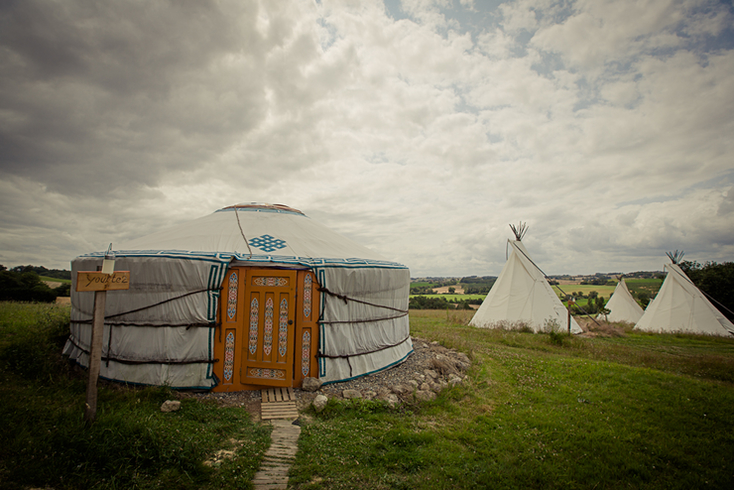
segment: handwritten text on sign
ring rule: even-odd
[[[117,271],[110,275],[105,273],[96,272],[78,272],[76,290],[80,292],[87,291],[100,291],[123,290],[129,289],[130,275],[130,271]]]

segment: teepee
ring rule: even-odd
[[[679,267],[678,263],[683,254],[677,251],[667,254],[672,263],[666,265],[667,275],[657,295],[648,306],[643,316],[635,326],[638,330],[663,333],[688,333],[727,336],[734,335],[734,324],[719,312]]]
[[[535,332],[543,332],[547,323],[556,323],[563,332],[569,329],[568,312],[545,278],[545,274],[535,265],[521,241],[528,228],[522,222],[519,227],[511,226],[517,240],[508,242],[512,249],[507,262],[489,293],[470,322],[473,327],[490,328],[508,323],[512,324],[525,323]],[[577,334],[583,331],[571,316],[570,332]]]
[[[644,312],[631,294],[623,278],[620,279],[610,299],[604,307],[611,312],[605,315],[603,313],[598,315],[596,319],[605,319],[610,322],[625,322],[635,324],[642,317]]]
[[[404,361],[413,351],[409,330],[408,307],[410,272],[406,266],[391,261],[314,221],[299,210],[284,205],[253,203],[225,207],[208,215],[132,241],[116,250],[115,269],[130,271],[130,290],[107,292],[100,377],[121,382],[220,391],[237,391],[271,386],[299,387],[305,377],[318,378],[324,383],[346,380],[379,371]],[[63,352],[85,368],[89,363],[94,293],[77,291],[75,282],[72,286],[71,332]],[[102,262],[104,251],[80,256],[72,261],[73,279],[78,271],[94,271]]]

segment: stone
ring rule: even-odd
[[[435,400],[437,396],[433,391],[427,390],[420,390],[415,393],[415,397],[417,400],[424,401],[428,401]]]
[[[408,384],[414,389],[417,389],[418,387],[418,383],[416,380],[410,379],[412,380],[408,380]]]
[[[364,398],[367,400],[372,400],[376,398],[378,394],[374,391],[368,391],[364,393]]]
[[[426,369],[425,368],[424,373],[426,376],[426,377],[436,380],[439,378],[439,374],[434,370],[430,369]]]
[[[317,413],[323,411],[328,401],[328,398],[324,395],[318,394],[314,399],[312,403],[312,404],[314,408]]]
[[[363,398],[362,393],[357,390],[353,390],[349,389],[351,390],[344,390],[342,394],[343,398],[348,399],[353,399],[357,398],[359,399]]]
[[[428,391],[431,389],[429,383],[422,383],[419,388],[422,391]]]
[[[450,374],[448,378],[448,383],[452,386],[454,386],[462,384],[462,378],[455,374]]]
[[[307,377],[303,379],[301,388],[305,391],[310,392],[314,392],[320,389],[322,385],[322,383],[319,379],[311,377]]]
[[[400,404],[400,400],[397,395],[390,393],[392,394],[388,394],[385,398],[385,400],[390,408],[394,408]]]
[[[404,395],[411,394],[413,391],[413,387],[409,385],[405,384],[398,384],[394,386],[393,385],[392,390],[393,392],[398,395]]]
[[[160,408],[161,412],[166,413],[177,411],[179,410],[181,406],[181,402],[180,401],[172,400],[166,400],[161,406]]]

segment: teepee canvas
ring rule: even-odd
[[[548,322],[555,323],[563,331],[568,330],[568,312],[547,281],[544,274],[533,262],[521,241],[525,228],[522,224],[519,230],[513,227],[516,235],[516,241],[508,241],[511,251],[508,260],[489,293],[469,324],[473,326],[483,328],[492,328],[499,325],[525,323],[535,332],[542,332]],[[571,332],[577,334],[583,331],[571,316]]]
[[[350,379],[385,369],[406,359],[413,350],[409,333],[408,304],[410,273],[406,266],[392,262],[318,223],[297,210],[283,205],[253,204],[229,206],[209,215],[124,244],[116,251],[115,270],[130,270],[130,290],[107,292],[101,372],[103,378],[131,383],[224,391],[236,391],[267,386],[299,386],[304,377],[315,377],[326,383]],[[63,352],[82,366],[88,366],[94,293],[76,291],[72,284],[71,333]],[[105,253],[93,253],[73,259],[71,271],[95,271]]]
[[[600,313],[596,319],[605,319],[610,322],[625,322],[635,324],[642,316],[644,312],[631,294],[623,278],[620,279],[609,301],[605,306],[611,312],[606,315]]]
[[[672,263],[666,265],[667,275],[659,291],[656,296],[646,309],[644,314],[635,326],[636,330],[664,333],[689,333],[725,336],[734,335],[734,324],[716,309],[712,304],[687,276],[676,263],[675,257],[668,253]]]

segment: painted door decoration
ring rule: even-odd
[[[309,271],[240,268],[232,268],[228,273],[222,290],[220,311],[221,325],[215,334],[214,351],[216,361],[214,371],[219,382],[213,391],[235,391],[260,388],[264,386],[300,386],[304,377],[317,375],[316,359],[318,342],[319,294],[314,274]]]
[[[296,271],[272,270],[253,270],[247,271],[246,296],[248,343],[242,350],[242,364],[240,378],[242,384],[274,386],[292,386],[294,352]]]

